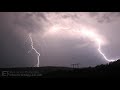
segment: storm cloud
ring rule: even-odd
[[[120,52],[119,48],[120,44],[119,40],[120,26],[120,13],[118,12],[1,12],[0,15],[0,67],[30,67],[34,66],[37,62],[37,57],[35,52],[33,51],[30,53],[27,52],[31,49],[29,38],[27,34],[32,33],[35,48],[41,53],[40,60],[40,66],[69,66],[74,63],[80,63],[81,67],[90,66],[94,66],[100,64],[107,63],[102,56],[98,53],[97,48],[97,47],[93,42],[88,39],[84,38],[82,38],[80,33],[78,33],[73,31],[81,30],[82,27],[94,28],[97,33],[102,37],[106,44],[102,47],[102,51],[106,54],[106,56],[113,59],[120,56]]]

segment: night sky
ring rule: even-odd
[[[91,31],[96,33],[97,37],[99,37],[102,41],[102,45],[101,49],[107,57],[107,58],[112,59],[119,58],[120,56],[120,13],[118,12],[0,12],[0,67],[32,67],[36,65],[37,63],[37,54],[36,54],[33,49],[32,51],[28,53],[29,50],[31,50],[31,44],[29,36],[31,33],[34,44],[34,48],[40,53],[40,66],[68,66],[68,67],[72,64],[79,63],[81,67],[96,66],[96,65],[108,63],[98,51],[98,45],[94,42],[94,38],[87,37],[83,35],[80,31],[84,28],[88,31]]]

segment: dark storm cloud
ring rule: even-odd
[[[114,21],[118,18],[120,17],[120,12],[90,12],[89,15],[94,18],[96,18],[96,20],[100,23],[109,23]]]
[[[58,33],[52,32],[51,31],[52,35],[50,33],[46,34],[49,30],[54,30],[50,28],[53,26],[58,25],[56,28],[60,28],[60,27],[64,28],[64,26],[70,28],[69,30],[74,29],[72,30],[80,29],[77,27],[81,27],[82,24],[87,26],[91,25],[95,23],[94,27],[100,29],[101,34],[107,38],[109,40],[114,41],[114,45],[118,40],[114,35],[119,34],[119,22],[118,25],[114,26],[112,22],[117,20],[118,17],[119,19],[120,14],[119,12],[111,13],[113,12],[105,13],[96,12],[90,13],[83,13],[75,12],[77,13],[69,12],[68,13],[62,12],[60,13],[56,12],[50,13],[52,12],[16,12],[18,13],[13,12],[3,13],[5,12],[1,13],[0,14],[0,67],[19,66],[34,66],[37,62],[37,57],[34,51],[28,54],[27,52],[31,49],[29,39],[25,44],[25,39],[27,38],[29,33],[32,33],[34,42],[37,49],[41,54],[40,61],[40,65],[42,66],[53,65],[68,66],[72,63],[80,63],[81,67],[88,66],[93,66],[98,64],[105,63],[105,61],[98,52],[93,42],[87,41],[89,40],[82,41],[81,38],[77,38],[81,35],[76,35],[72,36],[66,32]],[[114,51],[110,55],[110,52],[105,49],[107,46],[106,47],[102,49],[109,58],[111,55],[115,55]],[[120,52],[116,50],[120,47],[118,43],[115,48],[113,44],[113,48],[113,49],[117,51],[117,56]],[[44,35],[45,33],[46,35],[41,41],[40,36]],[[105,23],[112,23],[107,26],[103,25],[107,25]],[[112,29],[116,30],[116,32],[113,32]],[[102,26],[98,26],[102,24],[103,26]],[[64,29],[60,29],[61,31]],[[110,45],[108,48],[110,47],[112,48]],[[42,33],[45,32],[44,34]]]
[[[36,32],[36,31],[38,27],[41,28],[41,29],[38,30],[42,30],[42,18],[43,19],[45,20],[44,14],[42,13],[38,13],[32,12],[34,13],[24,12],[2,12],[0,13],[1,19],[1,23],[3,24],[4,23],[11,27],[11,28],[20,28],[23,30],[21,31],[26,30],[26,32],[30,33],[31,31],[31,33]],[[14,29],[11,31],[16,30]],[[37,21],[39,21],[39,25],[38,22]]]
[[[38,28],[40,32],[41,31],[43,30],[42,23],[43,19],[45,22],[46,19],[44,15],[44,13],[40,13],[34,12],[31,13],[27,12],[22,13],[18,12],[19,13],[13,13],[14,17],[15,17],[14,21],[14,25],[15,24],[22,29],[24,29],[29,33],[34,33],[35,31],[35,34],[38,30]]]

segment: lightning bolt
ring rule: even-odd
[[[119,59],[113,59],[115,60],[111,59],[108,59],[104,53],[102,52],[101,47],[101,39],[97,37],[99,36],[94,32],[86,30],[82,30],[81,32],[82,34],[90,39],[95,41],[98,45],[98,52],[103,56],[106,61],[111,62],[118,60]]]
[[[34,47],[33,39],[32,38],[31,34],[29,34],[29,36],[31,43],[31,49],[28,53],[32,50],[34,50],[37,55],[37,64],[35,66],[39,67],[39,60],[40,54]]]
[[[101,50],[101,43],[97,38],[98,46],[98,50],[99,52],[104,58],[106,60],[109,62],[112,62],[117,60],[119,59],[111,60],[113,59],[108,59],[105,55]]]

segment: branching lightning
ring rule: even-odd
[[[37,55],[37,64],[34,66],[39,67],[39,60],[40,54],[34,47],[34,45],[31,34],[29,34],[29,36],[31,43],[31,50],[29,52],[32,50],[34,50]]]

